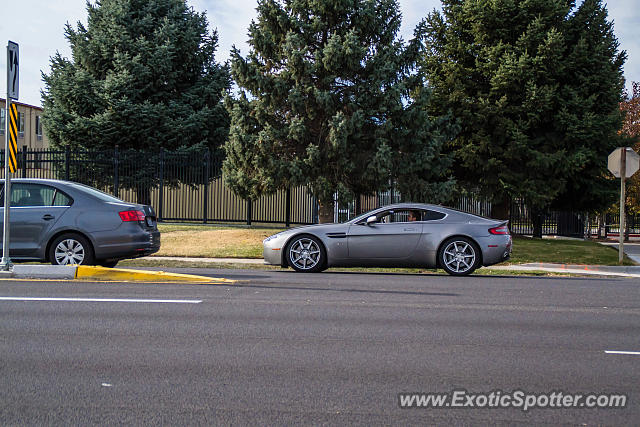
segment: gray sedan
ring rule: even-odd
[[[290,266],[298,272],[318,272],[330,267],[403,267],[442,268],[451,275],[468,275],[478,267],[491,265],[507,260],[511,255],[512,241],[506,221],[493,220],[435,205],[406,203],[386,206],[367,213],[341,224],[324,224],[305,226],[287,230],[269,237],[263,241],[263,255],[266,263],[285,267]]]
[[[91,187],[67,181],[38,179],[12,179],[10,205],[10,258],[15,261],[46,261],[55,265],[78,264],[97,264],[113,268],[120,259],[141,257],[158,251],[160,247],[160,234],[157,228],[155,212],[151,206],[128,203]],[[4,183],[2,179],[0,219],[3,220],[4,202]]]

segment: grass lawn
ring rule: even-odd
[[[267,237],[283,230],[281,229],[256,228],[228,226],[186,225],[158,224],[161,232],[161,249],[156,255],[163,256],[207,257],[222,258],[262,258],[262,240]]]
[[[575,264],[602,265],[618,265],[618,250],[592,241],[553,239],[536,239],[516,236],[514,239],[514,244],[512,256],[508,264],[515,264],[537,262],[552,263]],[[632,261],[625,256],[624,265],[635,265]]]
[[[262,258],[262,239],[283,230],[282,228],[266,228],[239,226],[179,225],[169,224],[160,224],[159,228],[162,234],[162,244],[158,256],[208,257],[221,258]],[[617,250],[594,242],[576,240],[536,239],[521,237],[514,237],[514,247],[510,264],[536,262],[578,264],[617,265],[618,254]],[[634,265],[632,261],[625,257],[625,265]]]

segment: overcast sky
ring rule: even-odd
[[[75,25],[78,20],[86,23],[86,0],[24,0],[20,1],[3,2],[0,24],[0,46],[6,46],[8,39],[20,44],[20,102],[41,106],[40,91],[43,87],[40,72],[50,73],[49,59],[58,50],[64,57],[70,57],[70,49],[63,33],[65,22]],[[228,60],[230,47],[235,44],[244,55],[248,50],[247,41],[247,29],[251,19],[255,17],[256,0],[188,0],[196,11],[206,11],[212,28],[217,28],[220,41],[218,52],[218,60]],[[610,0],[607,4],[610,19],[614,20],[616,34],[622,49],[627,51],[628,59],[624,68],[628,89],[631,81],[640,81],[640,8],[636,0]],[[400,0],[403,17],[402,35],[405,40],[411,37],[415,25],[430,11],[440,7],[440,0]],[[6,55],[3,51],[0,55],[0,97],[6,98]]]

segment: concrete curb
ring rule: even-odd
[[[1,278],[43,279],[64,280],[72,280],[76,279],[114,281],[164,282],[217,283],[233,284],[237,280],[176,273],[172,273],[160,271],[148,271],[129,269],[122,269],[93,266],[78,266],[18,265],[14,265],[13,271],[0,275]]]
[[[176,273],[172,273],[161,271],[148,271],[129,269],[110,268],[94,266],[76,266],[75,279],[95,279],[115,281],[160,281],[183,282],[203,282],[232,283],[236,282],[235,280],[220,278],[214,278],[203,276]]]

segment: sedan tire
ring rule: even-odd
[[[87,239],[78,234],[71,233],[67,233],[57,237],[51,244],[49,250],[49,259],[53,265],[92,265],[94,262],[93,248]]]
[[[107,261],[103,260],[104,261],[99,261],[98,264],[103,267],[109,268],[113,268],[114,267],[118,264],[119,260],[111,260]]]
[[[301,235],[293,238],[287,246],[285,255],[288,264],[297,272],[319,272],[325,270],[326,260],[326,252],[323,245],[316,237],[309,235]]]
[[[480,266],[481,258],[480,250],[476,243],[470,239],[465,237],[454,237],[447,240],[441,245],[437,255],[439,265],[450,275],[460,276],[469,275]]]

